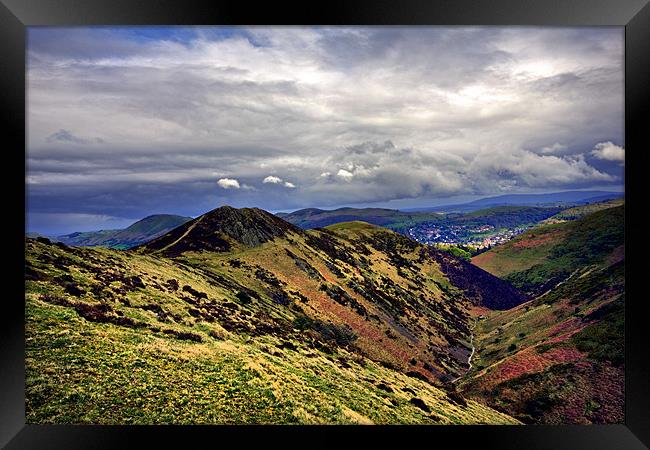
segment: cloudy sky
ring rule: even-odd
[[[255,206],[276,212],[308,207],[371,206],[402,207],[428,206],[490,195],[582,189],[622,190],[624,165],[624,36],[622,27],[572,28],[480,27],[137,27],[51,28],[33,27],[28,30],[27,96],[28,100],[27,184],[28,230],[51,234],[124,226],[151,213],[170,213],[195,216],[221,205]]]

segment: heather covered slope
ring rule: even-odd
[[[153,242],[129,252],[76,248],[34,240],[27,240],[27,406],[29,422],[168,423],[513,423],[511,418],[473,401],[467,402],[444,382],[463,374],[470,349],[470,299],[441,272],[439,264],[416,243],[394,233],[358,222],[305,232],[261,210],[232,210],[220,208]],[[254,216],[256,227],[238,226]],[[203,219],[212,227],[200,228]]]
[[[464,394],[469,397],[479,399],[528,423],[548,423],[552,424],[575,423],[622,423],[624,418],[624,262],[619,262],[605,269],[596,269],[583,277],[569,280],[556,290],[509,311],[495,313],[477,323],[475,341],[477,348],[473,362],[474,366],[468,377],[461,382]]]
[[[136,222],[125,229],[121,230],[105,230],[90,232],[78,232],[58,237],[57,240],[63,242],[68,245],[81,246],[102,246],[111,248],[124,249],[130,248],[160,236],[183,224],[191,219],[191,217],[163,214],[149,216]]]
[[[388,365],[424,378],[444,381],[457,376],[463,371],[470,351],[468,305],[500,298],[501,291],[485,289],[486,299],[466,296],[467,286],[457,287],[440,268],[427,248],[393,232],[361,222],[342,223],[327,228],[305,231],[259,209],[222,207],[205,214],[164,236],[135,249],[136,252],[171,256],[204,272],[207,276],[222,280],[225,266],[234,283],[251,296],[268,297],[270,301],[286,306],[291,305],[318,325],[321,321],[346,324],[358,337],[355,344],[365,354]],[[506,283],[483,272],[492,282],[510,288]]]
[[[460,258],[454,257],[445,252],[437,251],[432,248],[427,248],[427,254],[440,265],[441,269],[453,284],[463,291],[472,304],[494,310],[503,310],[512,308],[527,300],[525,295],[509,284],[486,271]]]
[[[625,286],[623,234],[623,206],[595,212],[571,223],[555,225],[534,231],[513,241],[515,245],[495,249],[502,260],[507,260],[509,253],[538,252],[539,262],[528,269],[508,273],[505,277],[531,280],[544,273],[556,284],[541,283],[543,293],[532,300],[508,311],[488,313],[478,319],[474,339],[476,349],[471,372],[460,383],[462,391],[469,397],[479,399],[528,423],[622,423],[624,418],[624,308]],[[517,246],[517,242],[526,243],[529,247]]]

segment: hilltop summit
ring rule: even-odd
[[[162,236],[137,248],[153,252],[163,252],[168,255],[179,254],[186,251],[229,251],[233,245],[240,244],[250,247],[254,247],[278,237],[284,236],[290,232],[298,234],[304,233],[301,229],[259,208],[243,208],[239,209],[229,206],[222,206],[192,220]]]

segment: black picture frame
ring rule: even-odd
[[[254,5],[230,0],[193,1],[63,0],[0,0],[0,87],[1,118],[13,145],[5,147],[4,157],[10,156],[3,178],[14,202],[5,218],[5,281],[12,288],[2,301],[0,396],[0,445],[7,449],[56,448],[132,448],[147,443],[147,447],[190,447],[201,441],[213,447],[235,437],[242,446],[253,438],[282,439],[283,444],[310,448],[317,443],[334,445],[355,437],[380,441],[394,438],[412,445],[452,445],[457,449],[469,444],[505,449],[641,449],[650,446],[650,410],[648,348],[642,279],[629,271],[626,275],[628,295],[626,305],[626,417],[624,425],[560,426],[433,426],[321,427],[91,426],[42,426],[25,424],[24,389],[24,304],[19,301],[24,295],[24,231],[25,195],[20,196],[20,184],[24,190],[25,146],[25,48],[26,26],[43,25],[252,24],[460,25],[625,26],[626,59],[625,74],[626,219],[626,255],[634,261],[627,267],[642,267],[643,247],[629,244],[644,240],[643,230],[634,230],[630,211],[643,211],[644,176],[649,147],[643,145],[645,136],[643,118],[649,115],[650,6],[647,0],[495,0],[398,1],[374,0],[304,2],[298,5],[263,2]]]

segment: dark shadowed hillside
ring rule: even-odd
[[[447,253],[431,249],[427,249],[428,254],[437,261],[443,272],[475,305],[497,310],[510,309],[526,301],[525,295],[509,284],[480,268],[460,258],[453,257]]]

